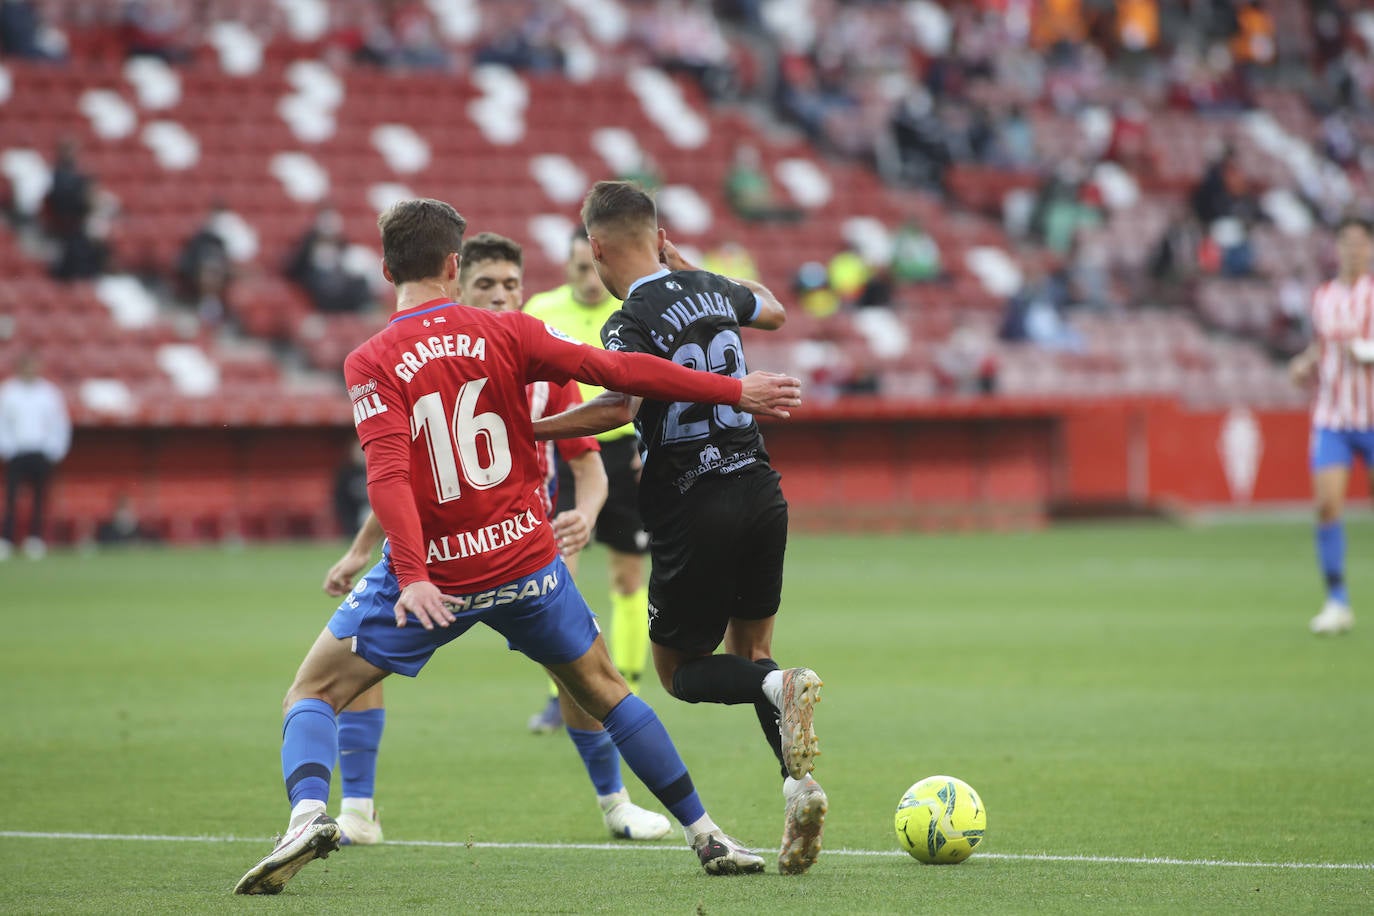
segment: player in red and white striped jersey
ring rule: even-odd
[[[1351,466],[1357,454],[1363,461],[1367,472],[1374,469],[1374,279],[1369,274],[1374,246],[1374,230],[1368,221],[1349,217],[1339,225],[1337,237],[1338,277],[1320,286],[1314,294],[1311,313],[1314,341],[1289,365],[1293,379],[1300,385],[1316,379],[1316,394],[1312,414],[1311,464],[1317,512],[1316,544],[1319,561],[1325,579],[1327,596],[1321,612],[1309,622],[1311,631],[1321,634],[1346,633],[1354,624],[1345,582],[1345,542],[1342,514]]]

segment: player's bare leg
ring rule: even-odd
[[[319,699],[329,704],[336,713],[373,686],[381,683],[388,673],[368,662],[353,652],[351,639],[335,637],[327,628],[322,632],[305,657],[283,702],[283,711],[288,711],[294,703],[307,698]]]
[[[1349,468],[1338,463],[1317,469],[1312,475],[1317,515],[1317,547],[1319,560],[1326,583],[1327,597],[1320,613],[1311,619],[1309,627],[1313,633],[1324,635],[1337,635],[1348,631],[1354,626],[1354,617],[1349,605],[1344,579],[1345,553],[1343,511],[1349,477]]]
[[[325,813],[331,768],[337,755],[336,713],[366,689],[380,682],[387,674],[351,652],[351,640],[339,639],[325,629],[307,654],[284,700],[283,770],[293,807],[287,831],[272,851],[241,878],[234,891],[239,894],[275,894],[310,861],[325,857],[337,848],[342,835],[338,824]]]
[[[550,671],[581,708],[602,723],[631,769],[683,826],[684,831],[703,868],[710,874],[733,874],[763,871],[763,859],[724,833],[706,813],[685,766],[660,720],[649,706],[631,692],[609,657],[604,640],[599,635],[585,654],[572,662],[549,666]]]

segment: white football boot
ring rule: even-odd
[[[1354,627],[1354,615],[1348,606],[1338,601],[1327,600],[1320,613],[1311,619],[1309,623],[1309,628],[1312,633],[1320,635],[1337,635],[1347,632]]]
[[[786,797],[784,830],[778,861],[779,873],[786,875],[804,874],[820,857],[823,824],[828,810],[828,798],[814,778],[809,775],[802,780],[787,780],[784,791]]]
[[[341,832],[338,823],[326,814],[321,813],[284,835],[271,852],[240,879],[235,888],[235,894],[279,894],[289,880],[307,864],[317,858],[325,858],[338,847]]]
[[[337,822],[342,833],[341,845],[376,845],[383,842],[383,833],[378,812],[374,809],[371,813],[348,805],[341,808]]]
[[[692,847],[696,852],[703,867],[709,875],[730,875],[752,873],[761,873],[764,869],[764,859],[736,840],[717,830],[697,836],[692,843]]]
[[[822,681],[814,671],[806,668],[791,668],[783,671],[782,700],[780,707],[780,728],[783,754],[788,772],[794,779],[801,779],[813,770],[815,757],[819,755],[819,743],[813,729],[813,706],[819,700]]]
[[[671,822],[661,814],[639,807],[631,802],[627,792],[623,790],[600,800],[604,811],[604,822],[611,835],[616,838],[640,841],[662,840],[671,830]]]

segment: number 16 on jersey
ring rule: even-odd
[[[412,442],[423,434],[426,438],[430,463],[438,500],[443,504],[461,497],[460,476],[475,489],[484,490],[499,485],[512,471],[512,461],[505,422],[497,412],[476,413],[477,401],[488,379],[480,378],[465,382],[461,387],[450,418],[441,393],[436,390],[419,398],[414,403],[411,420]]]

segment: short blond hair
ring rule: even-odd
[[[600,181],[594,185],[585,197],[581,213],[582,220],[589,234],[596,234],[597,230],[622,231],[654,231],[657,227],[657,217],[656,206],[651,196],[637,185],[627,181]]]

